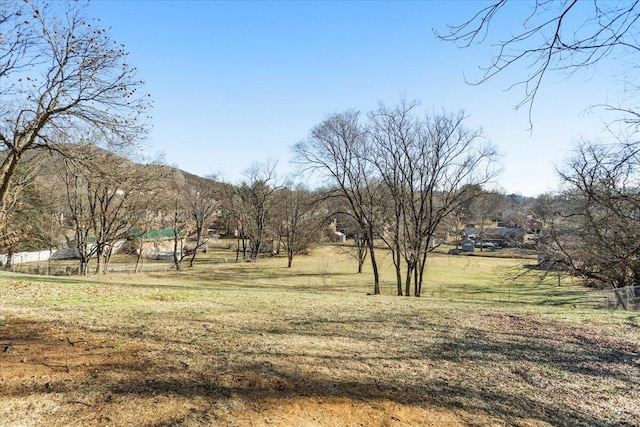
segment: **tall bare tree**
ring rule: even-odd
[[[0,3],[0,24],[2,31],[0,38],[0,104],[3,108],[0,123],[0,146],[7,154],[0,165],[0,219],[5,215],[7,198],[18,166],[27,151],[49,146],[54,142],[79,142],[87,132],[99,134],[104,145],[121,148],[129,146],[145,134],[146,111],[149,105],[148,96],[140,93],[142,82],[136,78],[136,70],[127,62],[127,54],[122,45],[115,43],[97,21],[85,18],[86,3],[74,2],[5,1]]]
[[[278,180],[275,170],[277,163],[269,161],[267,162],[254,164],[245,171],[246,181],[236,187],[237,198],[240,202],[239,207],[243,211],[241,216],[243,235],[250,241],[250,258],[255,261],[259,255],[267,249],[269,237],[275,237],[278,232],[269,229],[269,224],[273,223],[274,208],[276,204],[276,194],[284,185]]]
[[[381,104],[378,109],[369,114],[370,123],[368,129],[368,133],[371,137],[373,145],[372,156],[369,160],[376,169],[384,184],[382,190],[385,194],[387,200],[391,201],[388,209],[382,209],[386,214],[384,222],[388,225],[380,234],[387,245],[391,249],[392,259],[395,268],[397,291],[398,296],[403,296],[402,264],[403,258],[407,266],[407,295],[409,295],[409,284],[417,261],[416,254],[412,249],[409,236],[411,229],[411,221],[408,217],[407,204],[411,194],[411,182],[407,187],[407,177],[411,175],[414,168],[413,161],[409,156],[416,153],[409,153],[417,143],[419,137],[420,125],[413,116],[413,111],[418,103],[403,101],[398,107],[391,109]]]
[[[167,205],[165,209],[166,216],[165,219],[172,231],[173,243],[173,259],[174,265],[177,271],[181,271],[183,267],[183,261],[188,255],[186,242],[188,238],[196,229],[196,224],[185,196],[190,185],[185,174],[175,167],[171,172],[169,179],[169,187],[167,193]]]
[[[394,213],[389,216],[387,231],[395,262],[398,294],[402,296],[402,286],[400,270],[400,256],[407,266],[405,278],[405,295],[409,296],[411,283],[413,279],[415,296],[421,295],[428,252],[432,249],[431,244],[443,221],[461,206],[479,195],[474,190],[491,181],[500,172],[495,148],[482,139],[481,134],[464,126],[465,115],[461,112],[454,114],[444,113],[420,116],[415,111],[416,104],[404,102],[393,108],[382,105],[370,115],[372,133],[375,148],[371,161],[376,167],[386,188],[385,194],[390,198]]]
[[[222,209],[226,218],[225,231],[228,236],[232,236],[236,238],[236,262],[240,261],[240,255],[242,252],[242,258],[246,260],[247,254],[247,248],[245,236],[244,225],[249,221],[246,209],[244,208],[243,199],[241,196],[241,189],[230,183],[221,183],[222,197]]]
[[[95,255],[95,246],[90,246],[90,239],[92,236],[92,219],[96,214],[96,210],[97,202],[91,197],[96,196],[90,192],[88,187],[84,165],[67,157],[64,163],[64,169],[61,173],[65,185],[67,204],[68,202],[68,215],[72,223],[74,230],[74,244],[78,252],[79,262],[79,266],[78,273],[82,275],[88,274],[88,268],[91,257]]]
[[[367,160],[371,157],[370,153],[371,147],[364,127],[360,121],[360,113],[355,110],[331,115],[312,130],[309,137],[295,145],[293,149],[299,163],[303,165],[307,171],[318,174],[324,178],[329,188],[335,188],[334,194],[344,199],[346,208],[344,213],[349,215],[356,221],[363,233],[369,249],[369,256],[372,265],[374,281],[373,294],[380,294],[380,280],[374,242],[377,232],[377,224],[380,217],[380,193],[374,190],[375,174],[373,167]]]

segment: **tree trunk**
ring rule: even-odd
[[[78,270],[79,275],[87,275],[88,273],[88,260],[86,259],[86,255],[82,254],[80,254],[80,259],[79,272]]]
[[[78,273],[80,275],[88,275],[88,270],[90,258],[90,254],[89,254],[85,238],[80,233],[76,233],[78,240],[84,242],[77,245],[78,254],[80,263]]]
[[[103,250],[102,245],[99,244],[97,249],[96,252],[96,266],[95,273],[96,275],[102,273],[103,273],[102,265],[103,255]]]
[[[261,242],[260,240],[256,240],[252,242],[251,255],[250,253],[251,259],[253,261],[257,260],[261,246]]]
[[[627,299],[623,296],[622,291],[620,288],[614,290],[614,293],[617,301],[616,306],[617,309],[620,306],[622,306],[624,310],[628,310]]]
[[[414,266],[412,263],[408,263],[407,266],[406,278],[405,289],[405,294],[408,298],[411,294],[411,288],[412,276],[414,268]]]
[[[177,231],[175,232],[174,243],[174,249],[173,254],[174,264],[177,272],[182,270],[182,245],[179,245],[179,240]]]
[[[6,198],[9,193],[10,185],[21,157],[22,153],[20,152],[11,151],[6,158],[0,167],[0,221],[4,219],[6,215]]]
[[[363,267],[366,260],[367,252],[367,243],[362,239],[356,237],[354,240],[354,245],[356,246],[358,263],[358,269],[357,273],[360,274],[363,272]]]
[[[9,247],[7,251],[7,261],[4,267],[4,269],[8,271],[9,270],[12,268],[12,258],[14,253],[14,249],[13,247]]]
[[[142,266],[143,252],[143,245],[141,241],[140,243],[140,247],[139,251],[137,255],[136,261],[135,268],[134,272],[137,273],[139,272]]]
[[[380,288],[379,277],[379,273],[377,263],[375,256],[375,251],[373,242],[373,238],[371,236],[369,243],[369,249],[373,272],[374,278],[374,290],[373,295],[377,295],[381,294]]]
[[[103,265],[104,270],[104,274],[108,274],[109,273],[109,269],[111,257],[113,253],[113,247],[114,246],[110,245],[109,246],[105,252],[104,257],[104,267]]]
[[[246,240],[243,235],[242,240],[242,247],[243,259],[246,260],[247,258],[247,247]]]
[[[422,259],[418,259],[418,264],[416,269],[417,297],[421,296],[421,291],[423,283],[424,273],[426,267],[427,257],[428,251],[425,250]],[[430,235],[427,241],[431,240]]]
[[[403,296],[402,283],[401,261],[401,257],[399,244],[396,244],[394,249],[392,251],[392,255],[393,263],[395,268],[397,288],[397,296]]]
[[[200,245],[198,241],[196,241],[196,244],[191,257],[190,258],[189,267],[193,267],[193,264],[196,257],[198,248]]]

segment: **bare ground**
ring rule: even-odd
[[[616,426],[640,425],[640,332],[637,313],[605,313],[515,306],[504,307],[392,297],[369,297],[348,294],[189,289],[93,284],[71,286],[15,280],[2,283],[0,293],[0,423],[5,426],[127,426],[508,426],[549,426],[553,425]]]

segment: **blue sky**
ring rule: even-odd
[[[463,110],[470,116],[466,125],[483,128],[485,136],[503,152],[504,171],[497,183],[506,192],[533,196],[558,187],[554,165],[560,165],[578,139],[597,139],[604,119],[596,112],[586,113],[589,105],[611,100],[609,73],[604,66],[573,77],[553,75],[546,82],[533,109],[534,129],[529,131],[528,110],[512,108],[523,96],[519,89],[504,91],[523,71],[514,69],[481,86],[467,85],[463,79],[481,76],[478,67],[489,63],[491,48],[488,44],[463,50],[435,38],[432,29],[444,30],[477,10],[483,4],[471,1],[351,2],[319,1],[315,2],[113,1],[92,1],[87,14],[99,18],[115,40],[124,44],[154,100],[153,125],[145,151],[148,156],[164,153],[166,162],[198,175],[217,174],[229,182],[238,182],[250,164],[270,159],[279,161],[280,176],[290,172],[290,147],[305,137],[328,114],[348,109],[371,110],[380,102],[395,104],[403,97],[420,101],[424,111]]]

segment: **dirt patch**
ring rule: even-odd
[[[134,366],[138,349],[131,345],[119,346],[98,337],[88,335],[82,331],[63,329],[37,322],[13,318],[8,318],[0,326],[0,393],[3,397],[3,403],[0,407],[1,417],[7,425],[39,425],[43,423],[53,425],[67,425],[84,419],[89,412],[104,413],[112,403],[101,378],[107,373],[112,373],[124,366]],[[90,416],[87,421],[101,419]]]
[[[276,400],[264,401],[257,405],[257,411],[253,410],[255,417],[251,419],[244,418],[253,425],[348,426],[458,426],[467,425],[460,418],[453,413],[446,411],[402,405],[395,402],[385,401],[379,401],[375,403],[364,402],[357,399],[342,398],[317,398],[307,397],[282,400]]]
[[[80,425],[144,425],[149,426],[176,425],[301,426],[456,426],[465,424],[455,413],[383,400],[371,401],[371,390],[359,390],[355,385],[350,391],[354,397],[331,396],[331,390],[316,390],[311,383],[295,384],[289,379],[267,372],[227,370],[205,374],[192,372],[186,363],[175,365],[153,359],[141,344],[119,343],[79,330],[71,330],[16,318],[8,318],[0,326],[0,393],[2,400],[0,415],[4,425],[46,425],[57,426]],[[370,398],[358,398],[359,394]]]

